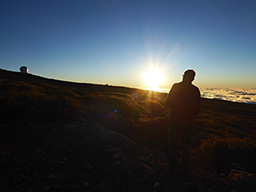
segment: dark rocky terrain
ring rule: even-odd
[[[256,148],[256,106],[252,105],[205,99],[202,99],[202,106],[200,114],[195,123],[192,151],[194,169],[195,183],[188,181],[182,177],[181,171],[174,173],[169,173],[167,163],[166,153],[168,120],[168,111],[164,105],[166,94],[129,88],[104,85],[82,84],[48,79],[32,75],[0,70],[1,140],[0,158],[2,179],[0,184],[0,191],[110,191],[161,191],[165,192],[170,191],[256,191],[256,166],[255,156]],[[131,98],[133,93],[137,93],[139,97],[135,99]]]

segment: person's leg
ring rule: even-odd
[[[189,144],[183,143],[183,159],[182,157],[183,170],[184,174],[191,174],[192,172],[191,157],[190,152],[191,148]]]
[[[185,124],[183,128],[183,156],[182,160],[183,168],[183,173],[186,174],[191,175],[192,173],[191,155],[191,133],[192,125],[190,124]]]
[[[177,165],[177,139],[176,134],[175,125],[171,124],[169,127],[168,134],[168,155],[169,165],[170,171],[174,171],[176,169]]]

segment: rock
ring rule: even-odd
[[[121,162],[119,161],[115,161],[113,164],[113,166],[120,166],[121,164]]]
[[[126,156],[122,153],[118,153],[120,154],[116,154],[111,157],[114,159],[124,159],[125,157]]]
[[[216,172],[214,171],[211,172],[203,169],[195,168],[193,170],[195,180],[197,184],[197,187],[200,188],[200,191],[230,191],[230,181],[225,178],[218,177]],[[225,177],[224,173],[221,177]]]
[[[145,164],[144,163],[144,167],[146,167],[149,174],[150,175],[154,175],[155,173],[155,172],[152,168]]]
[[[144,155],[148,155],[150,152],[150,150],[145,149],[141,149],[141,154]]]
[[[140,176],[149,175],[154,175],[155,173],[155,172],[152,168],[147,165],[140,162],[134,162],[132,166],[132,170],[133,168],[135,172],[136,173]]]
[[[106,149],[105,152],[114,154],[121,153],[121,149],[119,148],[112,148],[110,149]]]
[[[110,131],[106,131],[105,134],[101,135],[97,141],[98,142],[97,144],[106,149],[105,150],[105,151],[110,149],[122,147],[123,151],[127,151],[134,152],[138,150],[136,143],[127,137],[123,135],[119,134],[115,132]]]
[[[86,169],[90,170],[94,168],[91,164],[87,163],[85,165],[85,169]]]
[[[156,178],[156,179],[161,180],[163,178],[167,177],[167,176],[169,173],[168,164],[164,163],[152,163],[151,162],[150,167],[152,167],[155,172]]]
[[[211,187],[211,183],[207,181],[204,183],[204,185],[206,188],[210,188]]]
[[[163,174],[159,174],[156,176],[156,180],[157,180],[161,181],[164,177],[164,175]]]
[[[219,176],[220,178],[225,179],[226,177],[224,173],[221,173]]]
[[[149,182],[151,178],[150,177],[149,175],[145,175],[142,177],[142,181],[145,183]]]
[[[152,154],[150,156],[152,157],[150,157],[152,161],[159,162],[168,162],[168,159],[163,151],[158,150],[154,148],[152,151]]]
[[[256,187],[256,175],[254,174],[243,171],[238,170],[234,169],[232,169],[228,177],[231,181],[235,182],[235,187],[243,191],[249,191],[247,192],[254,191],[255,191]]]
[[[104,129],[105,128],[99,125],[97,125],[92,129],[98,132],[99,133],[104,133],[107,131]]]
[[[78,122],[74,121],[75,122],[70,123],[66,125],[65,124],[64,130],[69,131],[74,131],[78,126]]]

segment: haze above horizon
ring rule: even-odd
[[[23,64],[29,68],[30,73],[42,76],[64,80],[79,82],[104,84],[143,88],[165,89],[170,88],[173,83],[181,80],[183,72],[187,69],[194,69],[197,74],[194,84],[201,88],[213,87],[238,88],[256,88],[256,11],[256,1],[240,1],[236,0],[216,1],[174,1],[152,0],[136,1],[114,0],[106,1],[102,0],[88,1],[77,0],[73,1],[67,0],[57,0],[21,1],[0,1],[0,68],[14,71],[18,71]]]

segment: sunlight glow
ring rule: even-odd
[[[163,82],[164,80],[162,71],[159,70],[159,69],[152,67],[150,68],[149,68],[143,76],[145,81],[146,88],[154,91],[158,91],[159,87]]]

